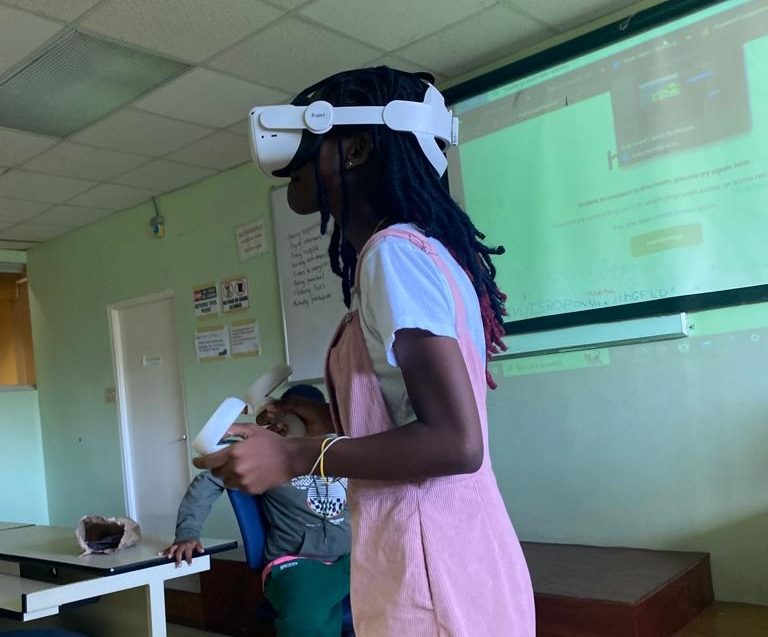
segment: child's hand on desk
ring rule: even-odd
[[[168,559],[175,559],[176,564],[180,565],[183,560],[191,565],[194,553],[200,554],[204,554],[204,548],[198,539],[189,539],[175,542],[170,546],[163,550],[160,554],[168,557]]]

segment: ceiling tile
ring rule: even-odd
[[[39,214],[51,207],[50,203],[26,201],[13,199],[9,199],[0,197],[0,223],[12,222],[17,223],[26,220]]]
[[[133,105],[136,108],[205,125],[224,127],[243,119],[253,105],[268,103],[280,103],[288,99],[287,94],[256,85],[250,82],[202,68],[195,69],[156,90]]]
[[[381,56],[382,52],[320,27],[294,18],[286,18],[248,39],[211,61],[209,65],[247,78],[264,85],[277,87],[293,94],[335,72],[361,66]]]
[[[283,14],[280,10],[258,0],[164,0],[107,0],[82,21],[82,26],[99,33],[175,57],[197,63],[221,51],[244,37],[265,26]]]
[[[399,70],[411,72],[428,72],[435,76],[436,85],[439,85],[445,79],[438,73],[434,69],[428,68],[424,65],[402,57],[390,54],[378,59],[371,63],[372,66],[387,66]]]
[[[167,157],[170,159],[185,163],[219,170],[223,170],[250,161],[250,152],[248,138],[225,131],[221,131],[209,137],[196,142]]]
[[[398,53],[408,59],[416,61],[449,77],[453,77],[526,47],[535,41],[551,36],[554,32],[537,22],[503,6],[496,6],[469,18],[438,33],[402,49]]]
[[[36,216],[29,222],[39,225],[64,226],[70,227],[81,226],[98,220],[104,217],[114,213],[114,210],[88,208],[66,205],[60,205],[52,208],[42,214]]]
[[[4,0],[4,4],[13,6],[36,13],[59,19],[66,21],[74,21],[86,11],[97,4],[101,0]]]
[[[55,34],[62,29],[62,25],[16,9],[0,6],[0,75],[4,72],[20,62],[28,55],[47,41]]]
[[[384,2],[360,2],[360,0],[319,0],[300,10],[302,14],[336,30],[352,35],[357,39],[371,44],[387,51],[391,51],[435,32],[446,26],[464,19],[476,12],[495,4],[497,0],[442,0],[432,8],[425,7],[423,2],[416,2],[412,0],[388,0]]]
[[[94,123],[144,95],[148,91],[169,80],[188,68],[186,64],[77,31],[69,30],[19,71],[0,83],[0,124],[7,127],[63,138]]]
[[[0,232],[0,249],[13,250],[26,250],[37,245],[33,242],[13,241],[6,241],[2,240],[2,232]]]
[[[0,128],[0,166],[13,167],[26,161],[58,143],[58,139],[38,135],[7,128]]]
[[[72,136],[70,141],[126,152],[154,156],[162,155],[176,150],[210,134],[213,130],[185,122],[181,122],[138,110],[124,109],[104,119]]]
[[[23,165],[23,169],[49,174],[81,178],[99,181],[105,181],[131,170],[150,160],[144,156],[122,153],[116,151],[96,148],[70,142],[63,142]]]
[[[176,189],[194,182],[199,181],[215,173],[216,171],[196,166],[192,166],[171,161],[160,159],[151,162],[114,180],[117,183],[164,192]]]
[[[43,202],[59,203],[63,202],[95,185],[92,181],[48,175],[14,169],[0,175],[0,196]]]
[[[19,224],[1,233],[2,238],[8,240],[35,242],[43,242],[70,231],[71,227],[41,225],[29,224]]]
[[[250,128],[249,119],[245,119],[232,125],[227,128],[228,131],[238,135],[246,136],[246,137],[250,136]]]
[[[308,0],[266,0],[271,4],[283,10],[287,11],[295,9],[299,7],[308,3]]]
[[[82,194],[68,202],[69,205],[118,210],[130,207],[150,199],[159,193],[155,191],[135,188],[123,185],[109,184],[101,184],[87,192]]]
[[[571,0],[523,0],[501,0],[501,2],[523,11],[556,29],[562,31],[581,25],[621,10],[635,2],[635,0],[580,0],[576,3]]]

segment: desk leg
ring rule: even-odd
[[[166,626],[164,590],[163,581],[152,581],[147,585],[102,596],[98,602],[77,607],[63,609],[59,616],[62,624],[68,628],[99,637],[167,637]]]
[[[164,590],[164,581],[150,582],[146,592],[147,596],[148,623],[150,628],[149,633],[150,637],[166,637],[165,591]]]

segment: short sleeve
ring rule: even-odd
[[[457,338],[454,303],[447,281],[431,256],[407,240],[391,236],[383,239],[365,254],[360,267],[360,310],[363,320],[370,331],[383,345],[387,362],[394,367],[398,366],[393,349],[396,332],[402,329],[422,329],[435,335]]]

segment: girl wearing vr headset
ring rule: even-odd
[[[498,489],[488,455],[486,388],[495,384],[487,371],[488,356],[502,348],[504,296],[495,284],[491,256],[503,251],[485,246],[482,235],[440,182],[447,163],[437,142],[456,143],[457,123],[428,76],[379,67],[339,73],[303,91],[290,106],[255,108],[251,115],[253,151],[261,168],[290,179],[287,201],[298,215],[320,212],[322,232],[333,218],[329,255],[332,269],[341,279],[348,311],[329,347],[325,376],[331,403],[320,406],[288,401],[271,406],[275,413],[291,410],[306,421],[331,419],[342,435],[334,440],[286,439],[266,431],[197,462],[221,476],[227,485],[259,493],[319,465],[322,472],[351,477],[349,499],[353,522],[352,607],[357,637],[534,637],[533,595],[525,560]],[[293,155],[280,157],[280,143]]]

